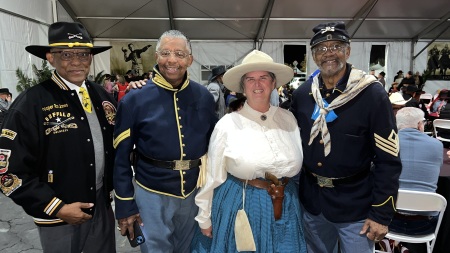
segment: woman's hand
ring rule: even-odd
[[[211,238],[212,238],[212,226],[208,227],[210,228],[205,229],[201,229],[201,231],[203,235],[208,237]]]

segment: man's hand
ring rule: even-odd
[[[371,240],[378,242],[384,238],[388,231],[388,226],[383,225],[376,222],[370,219],[366,219],[366,220],[361,231],[360,230],[360,234],[366,234],[367,237]]]
[[[126,92],[127,92],[132,89],[139,89],[146,85],[146,83],[148,79],[142,79],[144,80],[134,81],[130,82],[126,90]]]
[[[134,231],[133,224],[136,219],[141,227],[142,225],[143,227],[143,223],[140,217],[140,215],[139,213],[134,215],[127,217],[129,218],[123,218],[118,220],[118,228],[122,236],[125,236],[127,231],[129,232],[130,236],[130,240],[133,240],[134,238]]]
[[[210,228],[205,229],[201,229],[201,231],[203,235],[208,237],[211,238],[212,238],[212,226],[208,227]]]
[[[91,215],[87,214],[81,210],[82,208],[87,209],[92,207],[95,205],[92,203],[88,203],[74,202],[76,203],[66,204],[60,209],[56,215],[56,216],[69,224],[74,225],[78,225],[83,223],[91,219],[92,217]]]

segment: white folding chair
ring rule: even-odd
[[[437,128],[444,129],[450,129],[450,120],[444,119],[435,119],[433,122],[434,134],[437,139],[441,141],[443,141],[450,142],[450,139],[440,136],[439,131]]]
[[[414,243],[426,243],[427,247],[427,252],[431,253],[433,250],[441,222],[446,208],[447,202],[445,198],[441,195],[436,193],[422,192],[418,191],[404,190],[399,189],[398,194],[396,207],[397,211],[416,211],[431,212],[438,211],[439,213],[438,223],[434,232],[429,234],[423,235],[409,235],[392,232],[388,232],[388,233],[385,237],[396,241]],[[384,252],[378,250],[375,252]]]
[[[422,100],[425,104],[429,104],[432,100],[433,99],[433,95],[429,93],[425,93],[420,95],[420,100]]]

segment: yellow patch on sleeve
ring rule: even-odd
[[[384,138],[381,136],[375,133],[374,136],[376,146],[385,152],[392,155],[396,157],[398,157],[399,149],[399,141],[397,133],[393,130],[392,129],[391,133],[388,138]]]
[[[0,137],[5,137],[9,139],[14,140],[17,134],[17,133],[11,130],[7,129],[2,129]]]
[[[130,129],[128,129],[126,130],[121,133],[114,139],[113,144],[113,148],[114,146],[115,150],[120,143],[121,142],[127,138],[130,137]]]

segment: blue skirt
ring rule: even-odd
[[[263,253],[281,252],[286,253],[290,252],[294,253],[302,252],[306,253],[306,245],[304,240],[301,211],[296,187],[292,180],[285,186],[285,196],[283,202],[282,218],[275,222],[273,214],[273,207],[271,199],[266,190],[247,185],[245,196],[245,208],[253,234],[256,247],[256,252]],[[209,238],[203,235],[198,225],[191,245],[191,252],[197,253],[210,252],[218,253],[225,252],[237,252],[234,229],[237,210],[242,209],[243,183],[236,178],[228,174],[228,178],[222,185],[215,189],[212,204],[212,212],[211,216],[212,224],[212,232],[213,238]]]

